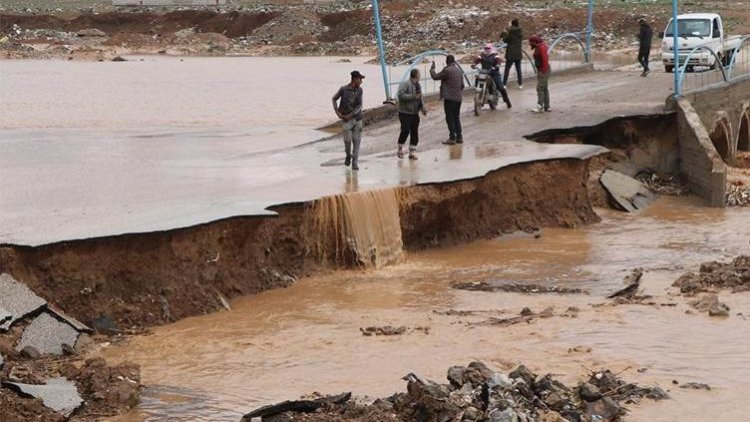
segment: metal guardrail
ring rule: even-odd
[[[686,93],[717,84],[726,83],[750,75],[750,36],[743,36],[738,47],[729,51],[727,55],[723,56],[706,45],[693,48],[686,56],[680,56],[678,66],[676,71],[678,84],[682,89],[682,93]],[[709,53],[714,59],[714,64],[703,63],[703,57],[697,55]]]
[[[587,63],[589,57],[584,42],[580,37],[587,32],[564,33],[553,38],[549,48],[550,59],[553,71],[558,71]],[[394,81],[392,76],[393,72],[404,65],[409,64],[398,81],[389,83],[391,98],[396,98],[395,91],[400,83],[408,79],[411,70],[423,64],[421,83],[423,94],[427,95],[438,92],[440,85],[429,77],[429,64],[424,61],[430,57],[445,56],[451,54],[444,50],[430,50],[393,64],[389,68],[389,80]],[[533,75],[537,72],[532,55],[527,50],[522,50],[526,60],[522,62],[522,74],[523,78]],[[580,47],[582,55],[578,56],[563,52],[556,56],[554,50],[567,44],[571,43]],[[474,84],[468,76],[476,74],[476,70],[463,71],[467,86]],[[508,47],[506,43],[496,43],[495,47],[499,54]],[[515,69],[510,69],[509,81],[516,81]],[[505,69],[500,69],[502,74]]]

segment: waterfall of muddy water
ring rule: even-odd
[[[102,347],[97,353],[114,363],[127,360],[140,364],[145,388],[138,410],[118,421],[238,421],[243,413],[257,407],[316,391],[327,394],[351,391],[357,396],[384,397],[406,389],[401,377],[410,372],[444,383],[447,368],[478,360],[505,371],[522,362],[538,373],[554,373],[567,383],[577,383],[592,369],[610,368],[631,382],[661,386],[674,398],[657,404],[648,400],[632,406],[625,422],[731,422],[747,420],[750,371],[747,358],[750,348],[750,293],[719,292],[720,300],[731,307],[731,316],[719,319],[697,313],[687,314],[689,297],[675,296],[670,284],[685,271],[695,271],[703,261],[728,259],[739,254],[750,254],[750,209],[709,209],[691,198],[664,198],[637,215],[601,210],[602,222],[578,229],[545,229],[540,237],[519,234],[455,247],[410,253],[398,263],[377,269],[349,269],[299,281],[292,286],[233,300],[232,310],[186,319],[154,329],[152,335],[131,337],[126,345]],[[454,281],[498,283],[528,283],[583,288],[590,293],[577,295],[497,293],[456,290],[449,287]],[[642,287],[658,306],[634,305],[609,306],[604,296],[623,286],[623,277],[636,267],[644,268]],[[573,305],[581,310],[575,318],[558,316],[505,327],[474,325],[492,317],[503,318],[517,315],[524,306],[536,312],[551,306],[557,316]],[[359,328],[384,325],[431,328],[429,334],[410,332],[399,336],[365,337]],[[682,390],[671,381],[710,383],[711,392]],[[330,199],[329,210],[345,207]],[[361,200],[359,206],[374,207],[369,200]]]
[[[398,189],[385,189],[349,193],[322,198],[314,202],[310,209],[313,214],[314,230],[317,237],[316,246],[318,256],[323,260],[333,255],[337,263],[345,262],[378,268],[396,262],[401,257],[403,244],[400,219]]]

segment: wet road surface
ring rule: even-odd
[[[300,62],[262,59],[150,58],[146,62],[104,63],[68,63],[17,61],[3,64],[0,92],[12,111],[0,119],[0,177],[6,186],[0,199],[0,243],[36,245],[66,240],[184,227],[237,215],[264,214],[268,205],[312,199],[342,192],[475,177],[508,164],[555,157],[586,157],[598,150],[589,146],[541,145],[522,140],[525,135],[547,129],[596,124],[618,115],[660,113],[670,88],[669,75],[658,74],[644,81],[633,71],[598,71],[552,78],[553,112],[539,115],[529,113],[536,100],[535,89],[511,90],[514,109],[470,115],[469,102],[464,102],[463,119],[466,147],[450,149],[440,144],[447,136],[441,105],[435,104],[422,124],[419,162],[399,162],[395,156],[396,123],[368,130],[364,135],[360,173],[354,176],[343,167],[341,139],[336,137],[319,142],[305,143],[327,136],[309,129],[328,119],[331,96],[354,65],[375,76],[374,68],[357,63],[331,63],[331,58],[305,59],[306,79],[286,78],[279,82],[278,74]],[[379,80],[373,76],[365,85],[366,104],[373,105],[382,95]],[[259,94],[258,83],[273,95]]]

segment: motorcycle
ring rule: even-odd
[[[474,113],[477,117],[485,104],[488,104],[491,110],[495,110],[499,101],[499,91],[495,88],[493,79],[490,75],[490,70],[483,69],[479,69],[475,79]]]

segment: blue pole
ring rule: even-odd
[[[380,21],[379,4],[378,0],[372,0],[373,10],[377,41],[379,52],[379,58],[386,97],[386,101],[391,101],[388,77],[386,67],[384,46],[383,44],[381,23]]]
[[[592,37],[593,29],[593,20],[594,0],[589,0],[588,4],[587,25],[586,49],[585,56],[586,62],[589,63],[591,62]]]
[[[674,80],[674,92],[675,98],[681,97],[681,87],[679,81],[679,74],[680,70],[679,59],[679,47],[678,24],[678,0],[673,0],[673,18],[672,22],[673,30],[673,48],[674,66],[673,70]]]

